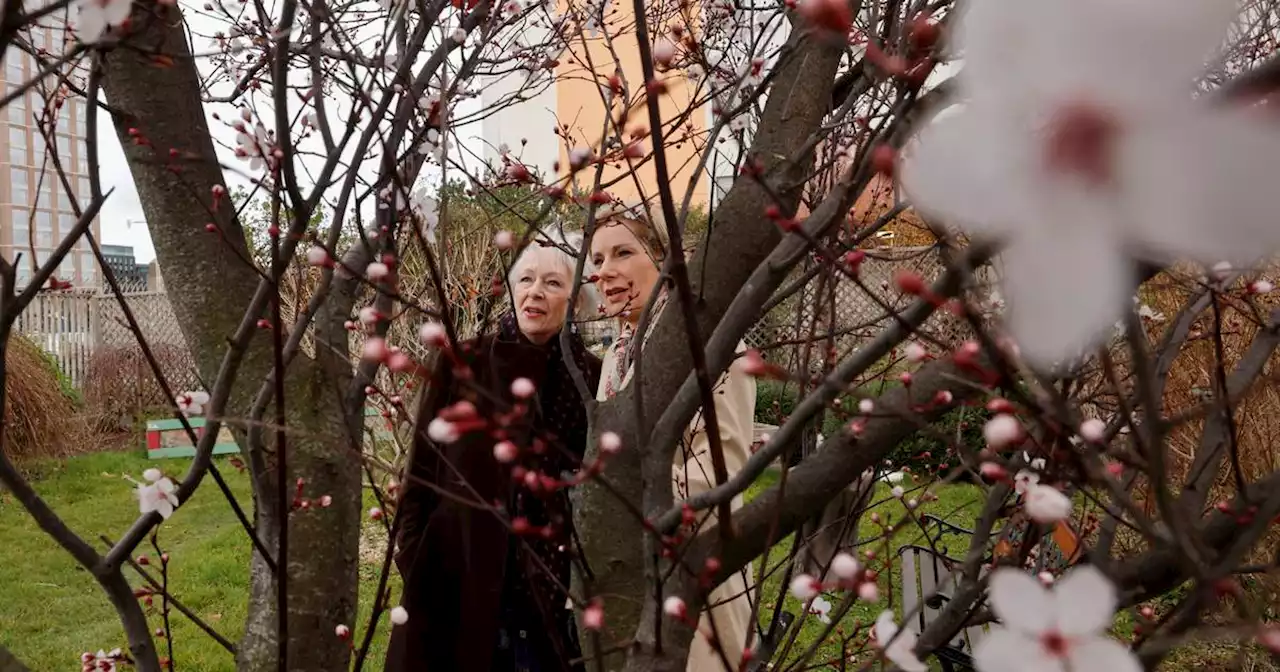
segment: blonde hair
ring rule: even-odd
[[[615,203],[601,207],[596,214],[596,224],[605,226],[621,224],[626,225],[646,249],[657,264],[665,260],[667,253],[670,249],[670,241],[665,221],[660,209],[651,206],[647,207],[644,201],[629,204]]]

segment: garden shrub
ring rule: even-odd
[[[981,430],[992,414],[982,406],[963,406],[949,412],[932,425],[929,431],[918,432],[901,443],[893,450],[888,458],[895,470],[906,468],[916,474],[927,475],[946,474],[960,464],[956,440],[959,435],[959,444],[973,451],[980,451],[985,445]],[[780,426],[795,409],[800,400],[797,385],[771,380],[760,380],[757,385],[756,422]],[[839,410],[828,409],[823,418],[821,433],[825,436],[832,436],[858,415],[857,404],[862,395],[846,395],[840,399]],[[873,383],[863,387],[870,396],[877,396],[898,385],[896,381],[881,383]]]
[[[64,392],[58,369],[49,365],[49,356],[36,344],[24,336],[15,335],[10,338],[4,363],[6,400],[3,418],[6,426],[5,447],[7,454],[16,460],[62,456],[76,449],[77,443],[74,439],[73,424],[69,421],[74,415],[75,408],[72,400]]]
[[[89,363],[84,392],[88,412],[94,431],[112,433],[132,430],[137,420],[147,415],[172,416],[172,401],[168,399],[154,377],[140,347],[134,345],[126,347],[101,347],[95,350]],[[175,393],[184,389],[180,384],[192,364],[184,349],[166,343],[152,343],[151,350],[171,384],[178,386]]]

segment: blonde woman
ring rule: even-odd
[[[659,279],[659,266],[665,255],[665,232],[639,216],[623,214],[603,217],[591,241],[591,261],[598,278],[596,286],[607,314],[618,316],[618,334],[604,359],[597,396],[601,401],[611,398],[630,382],[636,349],[632,345],[632,336]],[[753,434],[756,380],[744,371],[740,357],[716,383],[715,411],[727,470],[731,476],[746,463]],[[711,618],[730,669],[739,669],[751,622],[750,570],[748,566],[712,591],[707,602],[712,608],[701,615],[698,630],[711,633]],[[716,486],[708,439],[699,413],[691,424],[675,456],[673,467],[673,488],[677,502]],[[724,670],[724,660],[704,636],[696,635],[691,647],[687,672],[718,672]],[[660,296],[654,306],[655,314],[665,308],[666,296]],[[733,510],[743,506],[741,495],[732,501]]]

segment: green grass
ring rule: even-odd
[[[122,630],[111,605],[93,579],[41,530],[8,492],[0,496],[0,641],[33,670],[74,669],[82,651],[125,647]],[[159,545],[170,554],[170,592],[233,643],[242,633],[247,601],[249,542],[215,484],[207,478],[199,493],[160,527]],[[123,475],[141,480],[142,471],[154,465],[175,476],[185,472],[189,459],[149,461],[141,451],[123,453],[107,452],[36,463],[27,467],[38,492],[75,532],[102,550],[99,534],[118,539],[135,519],[138,511],[133,486]],[[184,670],[214,671],[234,670],[232,656],[181,614],[171,614],[175,667]],[[378,567],[361,567],[361,618],[353,629],[361,637],[371,607]],[[220,470],[243,507],[252,509],[248,477],[220,459]],[[385,620],[369,660],[381,661],[385,647]],[[149,616],[153,629],[162,626],[157,597]],[[125,570],[134,586],[144,583],[132,570]],[[138,550],[156,558],[148,542]]]
[[[82,651],[125,646],[115,613],[94,581],[45,535],[7,493],[0,498],[0,586],[4,586],[0,612],[0,641],[35,670],[60,669],[73,665]],[[213,483],[206,482],[200,493],[160,528],[160,545],[171,555],[170,584],[175,595],[233,642],[241,635],[246,607],[249,543]],[[116,538],[134,521],[137,511],[133,485],[123,475],[139,479],[144,469],[158,465],[172,475],[184,473],[188,459],[150,461],[140,451],[124,453],[106,452],[38,463],[30,467],[34,484],[49,504],[83,538],[97,540],[99,533]],[[182,615],[171,616],[176,667],[186,670],[234,670],[232,657]],[[932,513],[962,527],[972,527],[979,501],[978,489],[957,484],[937,489],[938,500],[920,505],[915,514]],[[839,624],[847,634],[870,624],[888,605],[901,580],[895,567],[892,577],[879,577],[881,600],[874,605],[859,601]],[[768,558],[769,572],[761,592],[763,622],[773,614],[791,544],[789,537],[777,543]],[[901,545],[920,541],[921,533],[911,526],[889,541],[868,515],[863,518],[859,536],[882,558],[893,555]],[[889,495],[889,485],[878,485],[873,509],[884,522],[901,520],[907,513],[902,503]],[[361,565],[361,624],[366,623],[379,567],[367,562]],[[825,627],[815,616],[806,617],[789,657],[795,658],[820,636]],[[250,507],[249,478],[220,459],[221,470],[240,502]],[[840,654],[839,637],[835,632],[822,645],[813,663],[835,660]],[[750,498],[776,483],[778,476],[769,472],[747,492]],[[385,622],[370,658],[377,670],[385,647]],[[786,595],[783,608],[798,615],[803,605]],[[952,538],[952,553],[961,553],[964,540]],[[829,594],[826,598],[837,608],[843,595]],[[153,628],[161,626],[159,612],[150,614]],[[138,586],[142,581],[127,569],[130,580]],[[906,483],[909,498],[921,494]]]
[[[877,580],[880,600],[873,604],[858,600],[821,645],[808,663],[809,668],[833,669],[841,654],[841,629],[847,637],[860,629],[860,636],[853,641],[865,641],[867,629],[882,611],[893,606],[901,618],[901,610],[896,593],[901,587],[900,565],[893,562],[890,576],[881,573]],[[891,486],[879,483],[872,501],[872,507],[859,523],[860,552],[872,548],[878,558],[870,565],[874,569],[882,568],[885,557],[895,557],[900,546],[922,542],[923,534],[918,527],[908,524],[891,539],[886,538],[882,526],[871,520],[871,512],[879,514],[881,524],[892,524],[904,519],[908,512],[903,502],[892,497]],[[929,513],[960,527],[971,529],[981,505],[980,490],[969,485],[948,485],[934,488],[937,500],[920,504],[913,513],[917,517]],[[765,581],[760,592],[760,621],[766,627],[776,608],[778,598],[783,592],[782,582],[792,549],[792,538],[788,537],[775,545],[768,556]],[[789,662],[795,662],[828,627],[814,615],[807,615],[787,657]],[[962,555],[967,548],[967,540],[950,535],[938,546],[954,557]],[[747,495],[748,499],[774,485],[779,479],[777,472],[769,472],[752,486]],[[798,617],[802,615],[803,603],[786,593],[782,608]],[[823,596],[831,603],[833,615],[845,596],[845,592],[829,592]],[[919,496],[923,490],[905,481],[902,485],[907,491],[905,501]],[[752,571],[759,572],[761,560],[757,559]],[[859,660],[868,661],[871,656],[862,656]],[[858,650],[855,644],[849,651]],[[937,669],[936,660],[930,663]]]

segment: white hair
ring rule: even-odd
[[[520,253],[510,267],[507,279],[509,290],[517,283],[516,273],[535,256],[551,259],[561,265],[571,282],[575,276],[579,254],[583,254],[583,235],[576,231],[550,230],[539,233]],[[599,301],[594,285],[584,279],[577,294],[574,316],[575,321],[584,321],[597,318]],[[584,274],[591,272],[591,266],[588,262],[584,267]],[[515,297],[509,297],[513,303]]]

